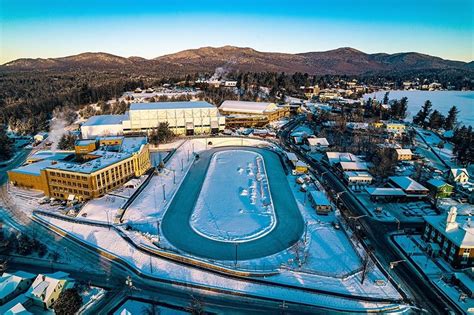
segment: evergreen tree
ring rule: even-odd
[[[4,126],[0,126],[0,160],[7,160],[11,158],[13,154],[12,147],[12,142],[8,136],[7,135]]]
[[[432,109],[432,105],[431,101],[427,100],[424,104],[422,108],[413,118],[413,123],[421,126],[425,128],[427,125],[427,119],[431,113]]]
[[[383,104],[386,104],[384,105],[388,104],[389,100],[389,93],[391,92],[387,91],[384,96],[383,100]]]
[[[82,298],[79,294],[77,290],[73,288],[74,289],[67,289],[61,293],[58,299],[53,306],[55,314],[60,315],[64,315],[75,314],[80,308],[82,304]]]
[[[456,106],[452,106],[449,111],[445,121],[444,128],[444,129],[448,130],[452,130],[455,128],[457,121],[457,116],[459,113],[459,112]]]
[[[439,129],[443,127],[445,122],[445,118],[438,110],[434,110],[430,116],[429,115],[428,126],[432,129]]]

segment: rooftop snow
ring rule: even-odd
[[[118,125],[122,123],[122,121],[128,119],[128,115],[97,115],[89,118],[82,126],[87,126],[108,125]]]
[[[277,108],[276,104],[267,102],[256,102],[238,101],[226,100],[220,105],[219,110],[230,112],[252,113],[253,114],[262,114],[265,112],[273,111]]]
[[[354,155],[350,153],[342,152],[327,152],[326,155],[330,165],[333,165],[339,162],[356,162],[360,160]]]
[[[331,204],[330,202],[324,193],[320,191],[311,191],[309,192],[316,205],[323,206],[331,206]]]
[[[207,102],[201,101],[192,102],[191,100],[186,102],[162,102],[140,103],[133,103],[130,107],[130,111],[139,110],[143,110],[174,109],[189,109],[210,108],[214,108],[216,107]]]
[[[325,146],[329,146],[329,143],[326,138],[307,138],[307,140],[310,146],[318,146],[316,145]]]
[[[427,222],[436,229],[444,235],[455,244],[460,247],[469,248],[474,248],[474,225],[470,221],[470,216],[456,215],[456,222],[447,229],[446,222],[446,216],[428,216],[424,217],[425,221]]]
[[[438,188],[448,184],[444,181],[439,179],[431,179],[427,181],[428,185],[429,183],[430,185]]]
[[[60,152],[62,151],[51,151],[45,150],[47,151],[39,151],[35,153],[28,158],[28,160],[42,160],[46,159],[53,160],[62,160],[68,157],[73,154],[74,154],[71,150],[71,152],[66,151]]]
[[[353,170],[357,171],[358,170],[367,170],[368,168],[366,163],[364,162],[339,162],[343,170],[349,170],[349,171]]]
[[[394,184],[405,191],[428,191],[428,189],[411,178],[407,176],[393,176],[388,179]]]
[[[41,172],[41,170],[46,168],[52,165],[53,161],[51,160],[42,160],[37,162],[33,163],[11,170],[13,172],[26,174],[31,175],[39,176]],[[63,163],[58,163],[61,164]]]
[[[371,196],[404,196],[406,195],[404,191],[402,189],[396,188],[379,188],[367,187],[366,190]]]

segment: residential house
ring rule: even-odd
[[[402,123],[387,123],[386,126],[386,130],[391,133],[395,133],[397,134],[404,133],[406,129],[406,125]]]
[[[325,150],[329,147],[329,143],[326,138],[318,138],[308,137],[310,138],[306,138],[306,142],[311,152],[315,152]]]
[[[450,170],[449,175],[449,179],[452,183],[457,184],[462,184],[466,183],[469,179],[469,175],[467,170],[464,168],[458,168],[454,169],[454,168]]]
[[[5,312],[4,315],[32,315],[34,314],[26,310],[22,303],[18,303],[16,304]]]
[[[395,154],[397,158],[398,161],[407,161],[412,160],[413,154],[411,150],[409,149],[395,149]]]
[[[45,140],[48,136],[48,133],[46,132],[40,132],[34,136],[34,140],[37,142],[41,142]]]
[[[44,307],[44,309],[50,309],[54,303],[59,297],[61,293],[65,290],[74,286],[74,282],[69,278],[69,274],[62,272],[57,272],[49,275],[43,274],[39,274],[34,281],[30,288],[26,294],[31,300],[32,298],[34,304]]]
[[[431,196],[436,199],[439,198],[446,198],[450,196],[452,194],[453,190],[453,186],[449,184],[442,180],[436,179],[431,179],[426,182],[427,187],[430,191]]]
[[[348,186],[354,187],[355,186],[366,186],[372,183],[373,179],[373,177],[368,172],[364,171],[348,171],[344,172],[344,179]]]
[[[32,283],[36,275],[26,272],[22,271],[18,271],[13,273],[5,273],[1,276],[0,281],[0,306],[11,300],[22,293],[26,292]]]

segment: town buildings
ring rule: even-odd
[[[33,303],[46,309],[51,308],[53,304],[59,297],[62,292],[68,288],[72,287],[74,285],[74,281],[69,278],[69,274],[62,272],[57,272],[49,275],[43,274],[39,274],[34,281],[26,294],[26,296],[32,299]]]
[[[398,148],[400,149],[395,149],[395,154],[398,161],[407,161],[412,160],[413,156],[413,154],[411,150],[409,149],[404,149]]]
[[[81,133],[83,139],[92,139],[98,137],[104,136],[123,135],[123,127],[122,122],[127,119],[128,115],[97,115],[89,118],[81,127]]]
[[[434,250],[434,254],[438,254],[443,257],[455,268],[465,268],[473,266],[474,256],[474,228],[470,216],[458,215],[456,207],[452,207],[446,216],[428,216],[424,217],[426,223],[423,235],[423,239],[429,244],[436,244],[435,248],[439,246],[439,250]]]
[[[107,137],[94,140],[77,140],[74,158],[67,160],[53,160],[47,159],[17,168],[8,172],[10,183],[14,185],[43,191],[46,196],[62,199],[69,199],[86,200],[102,196],[106,193],[126,183],[129,179],[143,175],[151,166],[148,141],[146,137]]]
[[[446,198],[450,196],[453,192],[453,186],[440,179],[431,179],[426,182],[427,187],[430,191],[430,195],[435,199],[440,198]]]

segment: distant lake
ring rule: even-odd
[[[419,111],[426,100],[430,100],[433,104],[432,109],[436,109],[446,116],[450,108],[454,105],[457,107],[460,112],[458,116],[458,121],[464,124],[474,126],[474,91],[425,91],[417,90],[413,91],[397,90],[391,90],[389,96],[390,99],[400,99],[406,96],[408,99],[408,111],[407,120],[411,120],[412,116],[416,114]],[[380,101],[382,100],[386,91],[377,91],[377,92],[363,95],[366,101],[369,97],[375,98]]]

